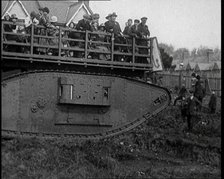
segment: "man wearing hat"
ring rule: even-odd
[[[106,32],[113,33],[114,35],[114,42],[117,43],[122,43],[123,41],[122,37],[123,35],[119,24],[116,20],[117,15],[116,15],[115,11],[114,13],[110,14],[105,18],[109,20],[105,22],[105,28]],[[114,50],[119,50],[119,51],[121,50],[120,47],[116,46],[115,45]]]
[[[148,29],[148,26],[146,25],[147,17],[142,17],[141,20],[141,22],[138,26],[138,31],[140,35],[140,37],[145,39],[146,38],[150,36],[150,33]]]
[[[84,14],[83,17],[83,19],[79,20],[77,25],[76,28],[78,30],[86,31],[87,30],[92,31],[92,28],[90,23],[91,19],[91,16],[87,14]]]
[[[130,35],[130,29],[132,25],[132,19],[128,19],[126,26],[123,32],[124,35]]]
[[[148,26],[146,25],[147,17],[143,17],[141,18],[141,22],[138,26],[138,30],[137,28],[138,35],[141,39],[137,42],[138,45],[143,46],[148,46],[148,41],[146,40],[150,35],[150,33],[148,29]],[[139,48],[139,53],[142,54],[148,54],[148,49],[144,48]],[[147,63],[147,58],[145,57],[138,57],[140,63]]]
[[[114,33],[115,37],[115,38],[121,34],[121,29],[119,24],[116,20],[116,18],[117,16],[115,12],[111,14],[110,14],[105,18],[109,20],[106,22],[105,21],[105,26],[106,32],[113,33]]]
[[[76,28],[78,30],[85,31],[89,30],[87,31],[93,31],[91,24],[90,25],[91,20],[91,16],[87,14],[84,14],[83,17],[83,19],[79,20],[77,25]],[[81,39],[85,40],[85,35],[86,34],[77,32],[76,35],[76,37],[80,37],[77,39]],[[79,42],[78,46],[81,48],[84,48],[84,44],[83,42]],[[75,54],[78,56],[76,57],[82,57],[82,53],[80,52]]]
[[[39,8],[39,13],[40,15],[38,21],[39,19],[39,25],[48,26],[50,22],[50,19],[48,15],[50,11],[48,11],[50,10],[46,7],[43,8]]]
[[[98,13],[94,13],[96,14],[92,14],[91,17],[92,23],[95,23],[95,21],[98,25],[99,27],[99,19],[100,17]]]
[[[131,27],[130,30],[130,34],[129,32],[130,36],[138,37],[136,36],[138,36],[138,30],[137,32],[138,28],[138,24],[141,22],[137,19],[136,20],[135,18],[134,23]]]

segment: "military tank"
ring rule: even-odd
[[[148,38],[148,46],[137,46],[133,37],[132,43],[118,44],[114,43],[114,38],[113,34],[86,31],[86,32],[71,30],[60,26],[58,35],[54,36],[42,35],[35,33],[35,29],[40,28],[44,29],[46,27],[31,25],[31,29],[30,33],[22,34],[4,31],[4,25],[12,22],[2,22],[2,51],[1,55],[2,75],[1,89],[2,91],[2,137],[37,137],[50,138],[95,139],[107,138],[124,134],[146,122],[163,110],[170,104],[171,98],[169,91],[165,88],[152,84],[146,82],[146,74],[153,72],[153,68],[161,67],[158,47],[158,43],[156,37]],[[84,34],[85,39],[71,39],[62,35],[72,31]],[[92,34],[97,35],[104,35],[109,37],[109,41],[94,41],[90,38]],[[58,43],[44,45],[39,43],[41,39],[55,39]],[[58,53],[53,54],[40,54],[37,49],[52,49]],[[76,41],[80,45],[74,46],[66,46],[62,43],[66,41]],[[140,48],[146,48],[148,53],[144,54],[137,53]],[[143,57],[147,63],[138,63],[138,57]],[[104,60],[97,58],[102,54],[110,58]],[[101,50],[98,45],[107,46],[107,50]],[[64,56],[66,51],[74,56]],[[90,57],[91,54],[95,54],[96,58]],[[118,47],[125,50],[114,50]],[[23,41],[17,39],[22,36]],[[81,54],[81,56],[75,56],[75,54]],[[14,36],[18,38],[7,38]]]

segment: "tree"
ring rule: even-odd
[[[180,48],[175,51],[174,52],[173,58],[175,59],[179,59],[184,60],[185,58],[189,58],[190,57],[190,53],[188,49],[186,48]]]
[[[174,47],[170,44],[170,45],[164,43],[160,43],[159,45],[159,49],[160,48],[164,49],[165,52],[170,55],[173,55],[174,51]]]
[[[163,48],[159,48],[160,50],[160,52],[163,64],[165,70],[166,69],[170,69],[172,65],[173,57],[166,52],[165,51]]]

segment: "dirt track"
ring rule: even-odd
[[[60,179],[75,178],[221,178],[221,118],[220,114],[211,115],[202,113],[200,118],[195,118],[194,123],[194,127],[192,133],[185,132],[186,124],[183,123],[179,113],[178,107],[171,106],[158,116],[136,130],[121,137],[103,141],[92,142],[88,141],[50,141],[34,139],[26,139],[2,140],[2,178],[47,178],[52,179],[56,178]]]

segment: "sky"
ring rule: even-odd
[[[221,0],[112,0],[108,1],[98,0],[99,1],[90,0],[90,7],[94,13],[100,13],[100,23],[104,23],[106,21],[105,17],[110,13],[114,12],[118,15],[116,21],[118,21],[123,31],[125,24],[129,18],[133,19],[139,19],[144,16],[148,17],[147,23],[152,37],[157,37],[159,43],[165,43],[169,45],[173,45],[175,49],[182,48],[188,48],[190,51],[194,48],[198,48],[202,45],[213,49],[217,47],[221,49]]]

